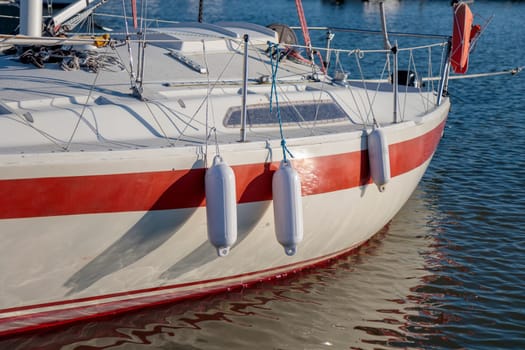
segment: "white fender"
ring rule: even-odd
[[[286,254],[290,256],[295,255],[297,245],[303,240],[303,214],[300,178],[289,162],[282,161],[280,167],[274,174],[272,180],[272,188],[275,228],[276,237],[278,241],[284,248]]]
[[[205,181],[206,209],[208,238],[210,242],[217,250],[218,256],[227,256],[231,247],[237,241],[237,217],[235,176],[233,170],[217,154],[213,161],[213,165],[206,170]]]
[[[374,182],[378,187],[380,191],[384,191],[385,185],[389,182],[391,177],[390,170],[390,164],[388,142],[382,128],[375,128],[368,136],[368,154],[371,176]]]

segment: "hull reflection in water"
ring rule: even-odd
[[[333,348],[418,347],[432,345],[450,347],[459,346],[447,339],[440,329],[441,324],[459,320],[439,309],[439,300],[446,295],[446,285],[458,284],[453,280],[439,275],[441,265],[453,264],[441,250],[438,236],[440,223],[445,219],[425,193],[419,189],[392,222],[365,245],[351,255],[314,270],[307,271],[277,282],[259,285],[255,288],[152,309],[94,322],[77,324],[61,331],[10,339],[0,342],[0,348],[16,349],[29,345],[41,349],[105,349],[112,348],[125,349],[171,347],[198,349],[248,348],[256,345],[261,348],[308,349],[329,346]]]

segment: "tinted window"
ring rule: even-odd
[[[279,103],[281,117],[283,124],[293,124],[305,122],[333,122],[348,119],[347,115],[341,107],[333,101],[322,101],[318,102],[309,102]],[[277,111],[274,104],[271,114],[269,110],[270,104],[252,105],[247,107],[247,124],[252,127],[263,126],[278,125]],[[241,123],[241,107],[234,107],[229,109],[225,121],[225,126],[230,127],[240,127]]]

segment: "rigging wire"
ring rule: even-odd
[[[204,155],[205,159],[205,167],[208,168],[208,148],[209,140],[214,133],[214,138],[216,150],[215,149],[216,155],[220,155],[219,145],[218,141],[217,130],[215,126],[215,118],[212,117],[212,122],[213,126],[209,129],[209,110],[211,91],[212,88],[211,85],[209,69],[207,58],[205,41],[202,39],[203,58],[206,69],[207,87],[206,101],[205,114],[205,130],[209,130],[208,135],[205,142],[205,151]]]
[[[129,66],[130,68],[128,72],[130,75],[130,82],[132,89],[134,88],[135,80],[136,78],[133,65],[134,66],[132,50],[131,46],[129,29],[128,22],[127,13],[125,4],[125,0],[122,0],[122,5],[124,16],[124,21],[125,25],[126,37],[125,35],[128,50],[129,62]],[[135,12],[136,10],[136,3],[134,3],[135,5]],[[134,20],[135,22],[135,17]]]
[[[95,77],[88,93],[85,103],[84,103],[80,114],[73,129],[73,131],[65,147],[62,148],[66,151],[69,151],[69,148],[74,137],[78,129],[81,120],[84,119],[84,114],[86,110],[89,103],[89,101],[94,90],[98,79],[102,70],[97,70],[95,73]],[[106,46],[105,51],[105,53],[107,53],[109,46]],[[98,131],[97,133],[97,138],[98,136]]]
[[[347,84],[346,80],[344,83],[347,91],[349,92],[352,99],[357,110],[357,114],[363,123],[364,124],[366,124],[365,118],[364,118],[360,108],[360,104],[359,104],[351,86]],[[341,74],[346,75],[346,73],[340,59],[340,52],[336,50],[336,69],[338,69],[343,73]],[[349,108],[350,108],[346,103],[344,104]],[[341,101],[344,102],[344,99]]]
[[[241,42],[238,42],[239,46],[237,48],[233,48],[233,51],[228,61],[225,65],[223,69],[220,73],[217,78],[214,82],[210,90],[208,95],[203,99],[191,117],[179,136],[176,140],[177,143],[183,137],[186,130],[191,124],[194,120],[199,112],[200,112],[206,101],[211,95],[213,91],[219,84],[224,74],[231,64],[236,55],[237,50],[239,49],[242,44]]]
[[[363,85],[366,97],[368,101],[368,105],[370,109],[366,115],[368,120],[369,115],[371,114],[372,116],[373,123],[376,127],[377,126],[379,125],[375,117],[374,111],[373,110],[372,105],[368,91],[365,78],[364,77],[364,73],[360,63],[361,57],[362,59],[365,55],[361,52],[357,51],[355,55],[356,63],[361,76],[361,78]]]

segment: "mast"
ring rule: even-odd
[[[28,36],[37,37],[41,37],[42,33],[42,23],[43,25],[42,16],[42,0],[20,0],[20,34]]]

